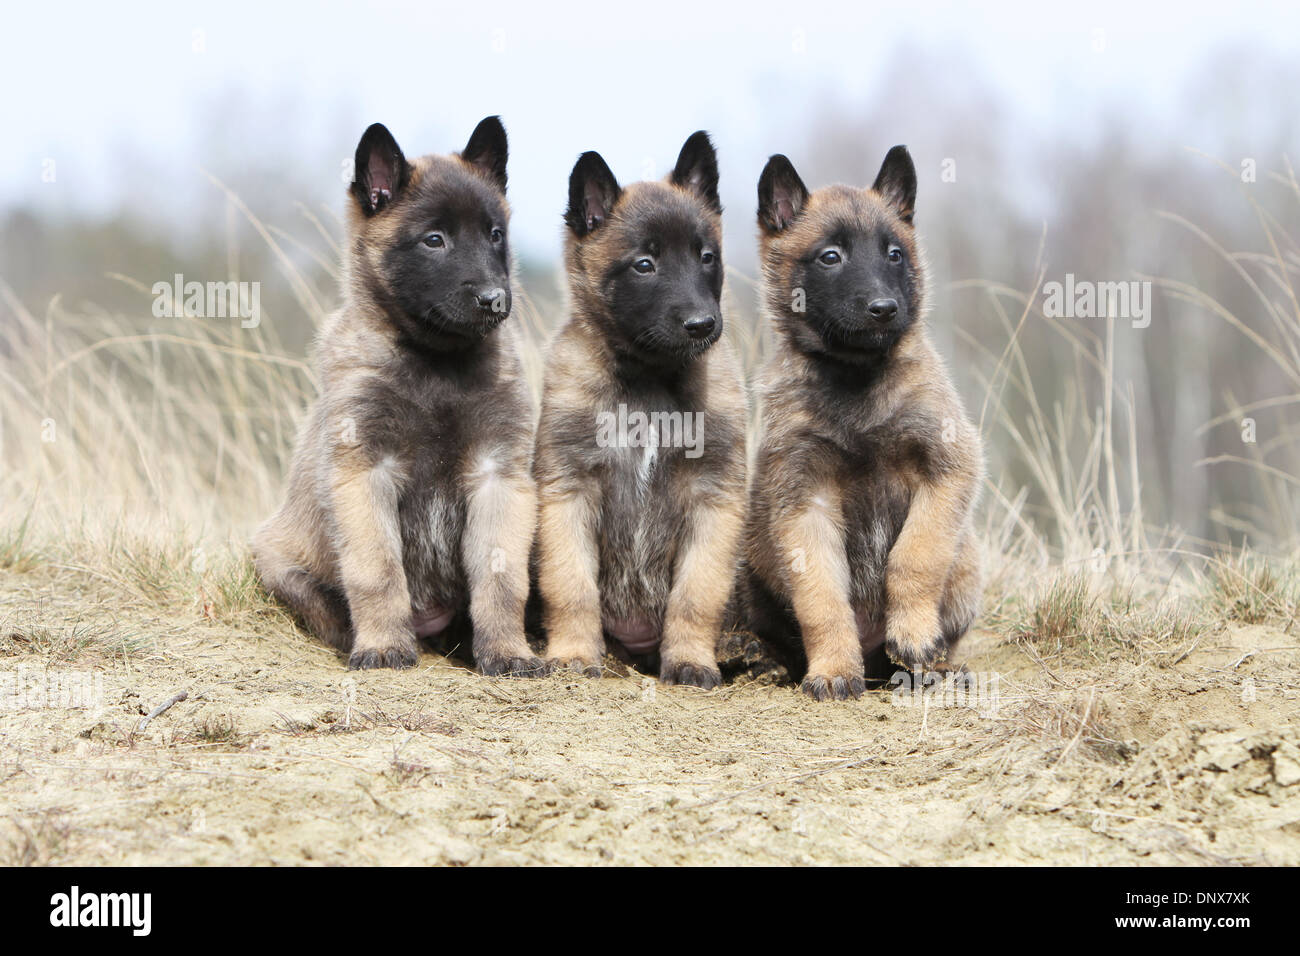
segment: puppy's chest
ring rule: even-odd
[[[616,615],[658,613],[671,584],[671,569],[685,525],[691,475],[703,460],[700,422],[680,403],[658,395],[651,399],[620,402],[598,425],[594,462],[601,487],[600,526],[602,591],[607,610]]]
[[[592,452],[602,491],[604,521],[609,525],[622,525],[629,529],[661,521],[681,510],[682,486],[688,481],[692,462],[702,457],[702,414],[684,410],[680,404],[660,396],[647,401],[621,401],[615,408],[597,413],[595,446]]]
[[[363,437],[374,460],[388,460],[399,477],[397,515],[406,571],[414,605],[455,605],[463,586],[459,556],[466,511],[464,480],[466,456],[471,455],[477,432],[473,420],[473,408],[466,399],[432,383],[426,386],[378,387],[365,396]]]
[[[854,497],[879,497],[894,490],[907,488],[917,470],[918,451],[914,438],[891,422],[885,422],[859,431],[838,434],[834,440],[840,456],[839,470],[842,486]]]
[[[382,414],[375,417],[370,426],[377,432],[370,437],[377,457],[387,457],[397,462],[402,476],[401,495],[404,504],[442,496],[458,484],[471,439],[463,417],[463,410],[453,403],[430,405],[410,401],[404,402],[395,398],[387,402]]]
[[[863,599],[879,594],[889,554],[908,516],[916,473],[918,449],[913,435],[888,420],[840,438],[841,464],[839,478],[841,484],[845,542],[855,599]]]

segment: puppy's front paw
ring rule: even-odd
[[[417,664],[418,654],[413,645],[401,644],[395,644],[381,647],[372,646],[354,649],[349,656],[348,666],[349,670],[361,670],[386,668],[397,669],[409,669]]]
[[[553,657],[547,656],[545,663],[548,673],[572,673],[591,678],[600,678],[602,674],[602,668],[599,662],[579,657]]]
[[[927,607],[907,611],[893,612],[887,615],[885,650],[890,659],[907,670],[930,670],[945,658],[949,649],[941,630],[937,608]]]
[[[865,682],[863,673],[860,668],[857,673],[822,673],[810,671],[801,682],[801,691],[819,701],[857,699],[865,691]]]
[[[665,660],[661,662],[659,678],[660,682],[667,686],[690,686],[710,690],[720,686],[722,682],[720,670],[715,666],[689,662]]]
[[[486,654],[476,659],[477,666],[481,674],[492,677],[543,677],[548,671],[547,663],[535,655],[516,655]]]

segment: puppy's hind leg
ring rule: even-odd
[[[742,568],[738,590],[741,613],[740,626],[752,633],[759,642],[764,652],[785,669],[796,681],[801,680],[806,669],[806,661],[798,622],[788,604],[779,599],[757,573],[747,566]]]
[[[265,535],[260,535],[254,543],[254,563],[258,576],[266,590],[279,601],[288,607],[311,633],[334,648],[345,652],[350,651],[353,639],[350,617],[346,600],[342,592],[320,581],[291,559],[268,544]]]

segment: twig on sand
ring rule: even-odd
[[[1089,695],[1082,718],[1080,720],[1077,732],[1064,749],[1052,767],[1053,772],[1059,767],[1073,750],[1080,740],[1087,729],[1088,722],[1091,716],[1095,695],[1095,689],[1091,689]]]
[[[1234,670],[1247,660],[1258,654],[1274,652],[1300,650],[1300,647],[1294,646],[1283,646],[1285,647],[1257,648],[1244,654],[1231,664],[1230,668]]]
[[[150,722],[176,704],[185,700],[188,698],[188,691],[181,691],[159,705],[143,717],[136,729],[137,734],[143,732]]]

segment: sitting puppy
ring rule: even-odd
[[[566,258],[573,312],[548,351],[534,468],[539,498],[537,565],[549,663],[597,676],[609,636],[615,651],[637,660],[658,658],[661,682],[712,688],[722,681],[714,651],[733,586],[746,489],[746,402],[734,349],[723,335],[721,231],[716,155],[706,133],[689,137],[668,180],[620,186],[598,153],[583,153],[571,173]]]
[[[747,540],[748,609],[752,628],[763,638],[801,637],[807,666],[802,688],[818,700],[859,696],[869,663],[874,677],[888,674],[886,656],[907,668],[926,668],[941,662],[977,614],[981,588],[971,517],[982,472],[981,443],[925,331],[925,270],[912,226],[917,180],[909,152],[899,145],[889,152],[871,190],[835,185],[810,194],[785,155],[772,156],[759,178],[758,209],[765,308],[777,333],[778,348],[761,374],[762,434],[756,466]]]
[[[523,618],[536,505],[531,470],[533,418],[513,328],[504,324],[511,307],[506,180],[507,140],[498,117],[482,121],[459,156],[424,156],[409,163],[385,126],[370,126],[357,147],[348,209],[344,303],[325,325],[318,342],[321,392],[298,438],[285,503],[257,532],[252,548],[262,583],[323,640],[347,653],[349,668],[411,667],[417,660],[417,638],[472,630],[472,651],[479,670],[490,675],[535,673],[543,668],[525,640]]]

